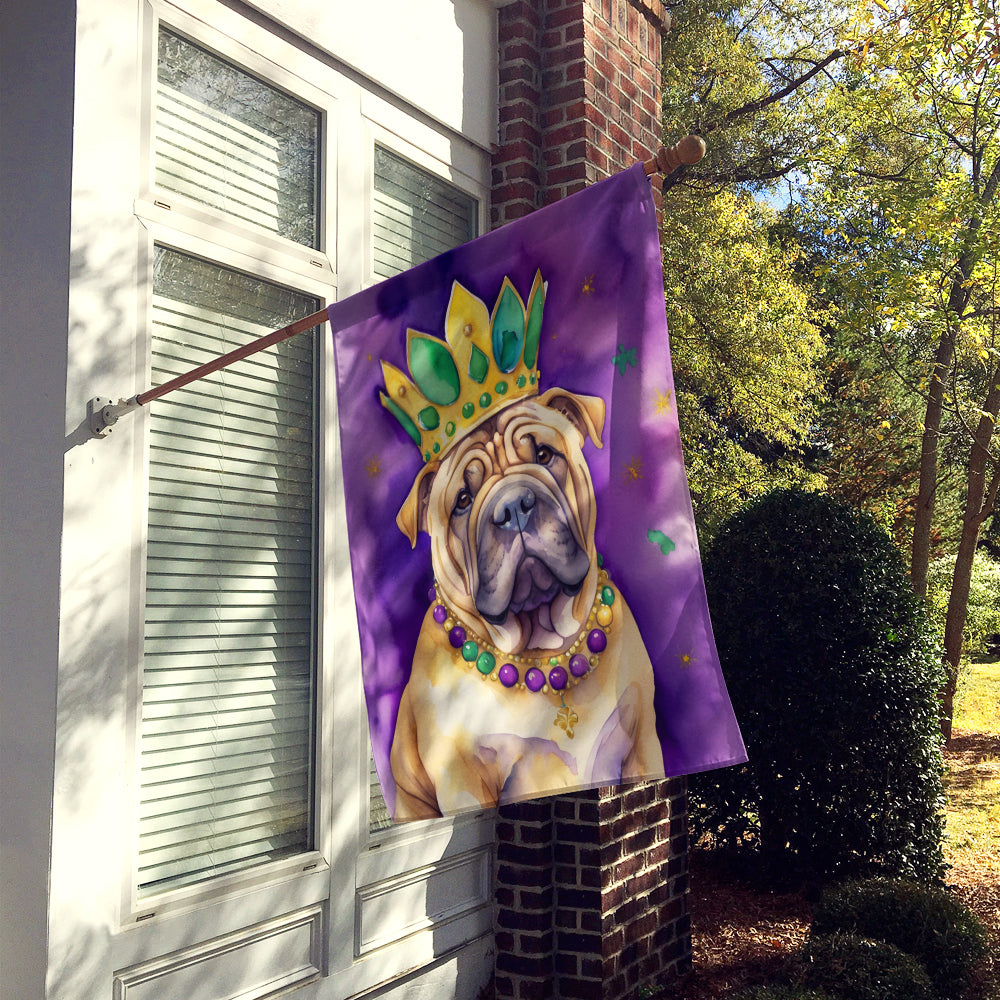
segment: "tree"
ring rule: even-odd
[[[705,537],[739,505],[777,485],[817,481],[807,467],[809,437],[822,384],[823,343],[795,264],[798,253],[793,241],[778,230],[775,210],[754,195],[794,171],[802,160],[800,133],[810,125],[817,81],[843,54],[828,46],[833,35],[825,3],[756,3],[713,0],[672,4],[673,26],[664,51],[663,118],[666,135],[681,135],[692,130],[710,138],[709,153],[697,167],[678,170],[665,183],[670,191],[663,229],[664,269],[682,435],[698,525]]]
[[[888,363],[907,370],[905,359],[919,353],[924,368],[914,388],[924,401],[910,569],[914,590],[924,595],[932,547],[943,440],[960,433],[967,453],[956,560],[944,636],[948,678],[943,692],[942,729],[948,736],[973,559],[982,527],[993,514],[1000,474],[992,439],[1000,401],[996,282],[1000,210],[1000,23],[995,0],[920,0],[891,6],[878,0],[875,15],[855,25],[866,59],[857,61],[848,79],[825,95],[837,131],[819,146],[823,155],[813,169],[813,190],[842,243],[829,268],[856,303],[867,299],[870,308],[847,318],[878,343]]]
[[[802,454],[814,416],[824,350],[819,332],[807,313],[807,299],[791,269],[793,252],[769,235],[774,212],[750,198],[725,192],[712,196],[675,192],[663,229],[664,267],[678,410],[683,436],[688,476],[700,528],[706,537],[741,504],[775,486],[812,481],[802,464]]]

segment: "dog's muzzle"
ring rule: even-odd
[[[579,590],[589,571],[590,561],[565,499],[551,489],[544,481],[528,475],[506,476],[485,499],[477,531],[477,565],[478,585],[475,597],[476,609],[488,623],[501,624],[511,612],[531,611],[550,602],[560,593],[573,594]]]

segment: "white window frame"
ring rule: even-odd
[[[145,0],[143,14],[141,75],[143,82],[141,182],[133,211],[143,227],[138,254],[140,336],[135,357],[136,385],[148,386],[153,243],[292,287],[326,303],[372,284],[371,212],[375,142],[477,198],[480,233],[488,226],[489,155],[395,100],[368,90],[356,77],[314,57],[232,9],[209,0],[184,0],[183,9],[165,0]],[[323,941],[315,962],[325,998],[348,996],[400,976],[491,930],[492,812],[406,825],[369,834],[367,717],[364,709],[336,425],[336,385],[328,326],[321,328],[318,365],[321,420],[318,430],[319,542],[323,570],[318,578],[314,851],[139,900],[134,870],[138,806],[138,738],[144,595],[149,422],[143,410],[136,412],[132,586],[129,639],[126,802],[131,814],[122,838],[127,847],[112,955],[122,983],[140,982],[148,969],[159,970],[168,954],[272,920],[277,914],[313,913]],[[179,195],[158,193],[153,183],[151,114],[159,20],[168,27],[322,111],[319,250],[305,247],[232,221]],[[373,922],[393,900],[414,901],[432,879],[455,877],[467,898],[431,914],[415,911],[394,927],[373,929]]]

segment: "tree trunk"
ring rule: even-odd
[[[951,738],[954,704],[974,559],[982,524],[993,512],[1000,476],[1000,465],[990,459],[989,448],[1000,403],[1000,371],[992,376],[983,411],[975,433],[969,461],[966,499],[961,534],[949,598],[944,637],[944,660],[946,679],[941,695],[941,730],[946,741]],[[991,481],[986,478],[992,461],[994,471]]]
[[[955,348],[955,329],[950,323],[937,348],[930,379],[921,444],[918,491],[912,539],[910,577],[915,592],[922,598],[926,596],[927,578],[930,556],[930,545],[937,481],[937,465],[938,445],[944,400],[944,377],[952,362]]]

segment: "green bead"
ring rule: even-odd
[[[454,421],[449,421],[445,428],[446,434],[449,438],[454,436],[456,430],[456,426]]]
[[[476,662],[477,671],[485,675],[490,674],[494,669],[496,661],[494,655],[488,651],[484,651],[478,655]]]
[[[517,377],[516,382],[516,386],[522,389],[526,386],[527,382],[526,376],[522,374]]]
[[[463,405],[462,414],[465,419],[468,419],[472,417],[475,411],[475,405],[471,402],[467,402]]]
[[[491,403],[491,397],[489,393],[483,393],[479,399],[479,404],[482,409],[485,409],[489,407]]]
[[[424,453],[424,458],[425,462],[430,461],[431,457],[431,453],[429,451]]]
[[[470,663],[476,660],[479,654],[479,649],[477,643],[471,640],[468,640],[462,645],[461,650],[462,655],[465,660]]]
[[[508,390],[508,383],[505,381],[501,381],[496,384],[495,388],[495,392],[499,395],[505,395]]]
[[[440,452],[440,447],[441,447],[439,442],[434,442],[432,449],[435,455],[436,454]]]
[[[418,415],[418,420],[421,427],[426,430],[433,430],[437,428],[439,424],[439,415],[437,410],[433,406],[428,406],[421,410]]]
[[[610,586],[605,585],[602,589],[601,594],[601,600],[604,605],[611,606],[614,602],[615,598],[615,594],[613,590]]]

